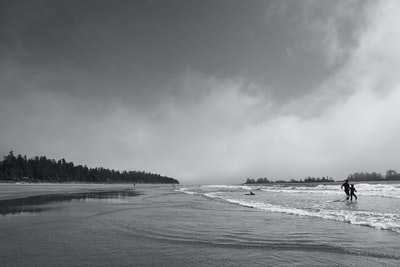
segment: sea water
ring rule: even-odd
[[[0,266],[305,266],[398,266],[400,262],[398,222],[399,211],[398,184],[356,184],[358,198],[357,202],[343,201],[344,194],[339,185],[247,186],[237,185],[191,186],[175,187],[171,185],[117,185],[54,185],[48,186],[38,185],[0,186],[0,195],[2,211],[0,217]],[[255,192],[254,196],[245,195],[251,190]]]
[[[400,233],[400,183],[388,183],[384,184],[378,183],[357,183],[356,187],[358,199],[346,200],[345,194],[340,185],[336,184],[313,184],[309,185],[305,184],[289,185],[284,184],[274,185],[216,185],[184,187],[180,189],[182,192],[190,194],[198,194],[211,199],[219,199],[228,202],[269,212],[275,212],[301,216],[313,217],[339,221],[357,225],[367,226],[383,230],[387,230]],[[247,195],[251,190],[256,195]]]

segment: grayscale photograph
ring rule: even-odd
[[[400,1],[394,0],[0,0],[0,267],[41,266],[145,266],[197,267],[208,266],[400,266]]]

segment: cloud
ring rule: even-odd
[[[191,70],[184,71],[177,82],[167,88],[162,99],[157,98],[147,104],[152,108],[144,109],[128,101],[94,95],[71,94],[67,91],[42,89],[43,82],[36,79],[25,79],[23,67],[17,65],[12,68],[2,68],[2,77],[0,105],[0,151],[6,154],[9,150],[33,156],[38,154],[56,158],[65,158],[80,164],[119,169],[146,170],[176,177],[185,183],[240,183],[248,177],[278,179],[303,178],[307,176],[331,176],[335,179],[340,179],[355,171],[383,171],[396,167],[400,149],[398,138],[400,131],[400,80],[396,74],[400,63],[400,55],[397,49],[400,33],[398,17],[400,6],[396,1],[384,1],[370,7],[363,32],[358,34],[357,45],[349,52],[345,62],[313,93],[286,104],[276,102],[269,93],[274,88],[249,80],[245,75],[236,77],[209,75]],[[10,86],[24,86],[24,90],[5,90]],[[45,78],[50,80],[53,75]]]
[[[188,166],[186,173],[189,177],[190,170],[201,170],[194,177],[199,179],[213,175],[229,180],[247,176],[266,176],[278,178],[331,175],[337,179],[342,178],[355,171],[384,171],[395,166],[400,144],[397,140],[400,130],[400,109],[397,104],[400,96],[399,79],[394,75],[400,64],[399,53],[396,48],[399,25],[397,16],[399,9],[398,4],[394,1],[381,3],[368,9],[368,22],[357,40],[358,45],[350,52],[347,61],[323,83],[317,92],[296,100],[284,106],[279,106],[271,99],[251,95],[246,88],[261,85],[247,83],[245,79],[232,79],[212,77],[195,78],[189,75],[183,83],[190,92],[196,94],[191,108],[180,109],[179,101],[170,105],[168,119],[164,121],[164,127],[178,125],[180,121],[185,127],[179,131],[184,134],[178,138],[184,143],[178,148],[185,148],[173,162],[178,162],[187,156],[184,164],[176,167]],[[199,92],[207,92],[200,98]]]
[[[358,0],[348,1],[276,1],[272,3],[267,11],[266,18],[266,24],[272,23],[278,18],[282,26],[282,30],[286,31],[293,41],[290,48],[306,52],[310,56],[313,54],[319,54],[325,58],[326,68],[335,67],[342,64],[357,41],[357,37],[362,29],[365,22],[366,11],[371,4],[369,1],[362,1]]]

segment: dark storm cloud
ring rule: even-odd
[[[104,75],[118,85],[129,85],[131,81],[134,86],[150,82],[152,78],[156,79],[168,77],[176,72],[190,68],[212,73],[219,71],[228,72],[241,69],[239,62],[243,59],[244,45],[240,33],[253,22],[245,17],[241,20],[238,12],[253,12],[256,7],[250,5],[250,11],[244,4],[225,5],[224,2],[204,1],[185,2],[177,1],[155,1],[152,5],[145,1],[15,1],[3,6],[4,18],[3,30],[7,29],[8,35],[4,36],[2,43],[9,39],[8,49],[23,65],[46,68],[70,68],[88,75],[94,75],[99,79]]]
[[[84,95],[93,92],[109,97],[121,92],[125,98],[135,92],[135,99],[151,101],[151,96],[167,93],[172,93],[180,74],[190,69],[210,75],[218,74],[224,76],[246,75],[250,80],[256,80],[275,87],[274,96],[283,100],[292,98],[314,89],[329,73],[330,68],[323,67],[325,58],[314,51],[326,52],[322,46],[329,47],[337,42],[336,36],[323,42],[324,37],[331,36],[329,31],[315,25],[329,25],[323,18],[332,18],[334,28],[336,16],[328,17],[328,11],[335,8],[337,4],[309,4],[274,1],[93,1],[3,1],[3,31],[8,32],[2,37],[3,50],[20,64],[28,74],[35,73],[41,77],[56,71],[64,80],[43,78],[41,87],[50,88]],[[303,40],[313,39],[314,48],[310,50],[297,48],[311,45]],[[341,38],[338,45],[347,44],[348,38]],[[291,57],[286,53],[290,47]],[[352,16],[344,16],[347,21]]]

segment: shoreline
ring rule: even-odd
[[[156,188],[176,188],[176,184],[158,184],[142,183],[134,185],[132,184],[116,183],[110,184],[96,183],[0,183],[0,201],[12,199],[17,199],[43,195],[62,194],[107,192],[115,191],[134,190],[142,192],[147,189]]]
[[[2,239],[11,241],[2,243],[0,249],[5,257],[0,259],[0,265],[17,266],[35,265],[42,266],[52,266],[56,261],[59,266],[93,266],[97,265],[142,266],[264,266],[268,265],[287,266],[292,264],[324,266],[332,265],[343,266],[351,265],[358,266],[380,265],[395,266],[399,259],[396,245],[399,241],[400,236],[392,233],[326,219],[264,211],[208,198],[200,194],[191,195],[177,192],[172,186],[158,185],[137,186],[136,189],[125,184],[112,186],[106,185],[67,185],[50,184],[46,186],[28,185],[12,185],[4,187],[19,189],[31,188],[29,194],[49,189],[57,194],[69,187],[71,192],[81,189],[105,189],[110,191],[119,188],[144,194],[136,197],[81,198],[54,200],[50,203],[35,203],[31,206],[19,205],[0,221]],[[236,194],[228,188],[227,194]],[[379,247],[376,246],[376,240],[381,241]],[[24,256],[19,255],[20,250],[24,251]],[[241,192],[239,198],[245,198]]]
[[[32,197],[36,196],[68,194],[80,193],[103,192],[120,190],[133,189],[135,188],[131,185],[127,184],[115,184],[111,185],[107,184],[79,184],[73,183],[69,184],[49,183],[5,183],[7,184],[0,183],[0,201]]]

